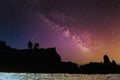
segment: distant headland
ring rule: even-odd
[[[56,48],[46,48],[48,49],[39,48],[39,44],[37,43],[34,44],[34,46],[30,40],[28,43],[28,49],[17,49],[11,48],[9,45],[8,47],[4,41],[0,41],[0,72],[15,72],[36,73],[75,73],[92,74],[101,73],[99,74],[114,73],[120,73],[120,66],[116,64],[117,63],[113,60],[111,63],[108,56],[106,55],[103,56],[103,58],[104,62],[90,62],[89,64],[81,65],[83,66],[78,66],[77,64],[70,62],[63,62],[62,63],[61,58],[58,54],[56,50]]]

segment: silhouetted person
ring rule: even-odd
[[[39,47],[39,43],[35,43],[34,48],[35,49],[37,49]]]
[[[110,64],[111,63],[108,56],[106,55],[104,55],[104,64]]]
[[[33,45],[31,41],[29,41],[28,44],[28,48],[31,49],[33,48]]]

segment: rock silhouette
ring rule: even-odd
[[[110,64],[111,63],[108,56],[106,55],[104,55],[104,64]]]
[[[28,48],[30,49],[14,49],[6,45],[7,44],[3,41],[0,41],[0,72],[17,72],[38,73],[85,73],[89,74],[98,73],[104,74],[102,73],[120,73],[120,66],[116,64],[117,63],[113,60],[111,63],[108,56],[106,55],[105,54],[103,58],[104,62],[103,63],[101,62],[91,62],[88,64],[83,65],[79,67],[78,66],[77,64],[70,62],[63,62],[62,63],[61,58],[58,54],[56,50],[56,48],[49,48],[45,49],[41,48],[39,50],[38,45],[39,47],[38,43],[35,48],[32,47],[32,43],[31,40],[28,44]]]
[[[108,56],[106,55],[105,54],[103,58],[104,62],[102,63],[103,62],[98,63],[100,62],[91,62],[88,64],[81,66],[80,66],[79,70],[80,68],[79,72],[84,73],[91,73],[89,74],[94,73],[101,73],[99,74],[106,73],[120,73],[120,67],[116,64],[117,63],[113,60],[111,63]]]

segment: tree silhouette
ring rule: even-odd
[[[32,49],[33,45],[31,41],[29,41],[28,44],[28,48],[31,49]]]

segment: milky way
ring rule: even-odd
[[[111,59],[115,59],[119,64],[120,62],[120,56],[119,58],[120,49],[119,51],[120,45],[120,14],[120,1],[118,0],[87,0],[75,0],[77,1],[69,0],[18,0],[5,0],[7,1],[1,0],[0,3],[0,40],[6,41],[7,44],[10,45],[15,48],[27,48],[26,44],[30,39],[34,42],[39,42],[41,47],[43,48],[56,47],[57,51],[61,57],[63,61],[70,61],[74,62],[78,64],[82,64],[87,63],[91,61],[102,61],[101,57],[105,54],[109,55]]]

